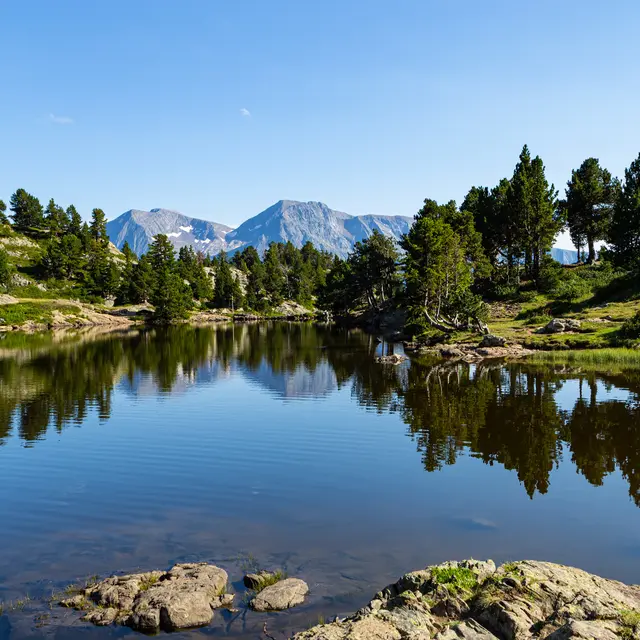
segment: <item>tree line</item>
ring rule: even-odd
[[[600,253],[613,267],[636,274],[640,273],[640,154],[625,172],[624,180],[615,179],[595,158],[588,158],[573,172],[566,186],[564,199],[558,198],[558,190],[547,180],[543,161],[539,156],[533,157],[525,144],[510,178],[502,178],[495,187],[472,186],[459,208],[454,200],[442,204],[427,198],[399,247],[390,239],[377,234],[360,243],[346,260],[335,259],[322,294],[322,302],[342,314],[363,305],[377,311],[390,295],[429,325],[444,331],[474,328],[483,329],[487,311],[482,299],[504,297],[524,289],[543,291],[561,287],[563,274],[549,253],[558,234],[567,228],[578,251],[578,261],[582,260],[584,247],[587,251],[586,263],[596,262],[596,244],[602,240],[608,244]],[[581,291],[568,288],[565,282],[564,293],[570,299]]]
[[[242,309],[266,314],[287,299],[310,307],[325,284],[326,274],[331,264],[332,255],[318,250],[308,241],[300,250],[291,243],[272,243],[261,257],[254,247],[249,246],[229,257],[223,252],[213,257],[185,245],[177,253],[166,235],[157,235],[144,255],[137,257],[126,241],[119,253],[110,243],[106,228],[106,218],[102,209],[93,209],[90,222],[84,222],[73,204],[65,210],[51,199],[45,209],[36,197],[19,188],[10,198],[11,222],[7,216],[5,203],[0,200],[0,223],[37,240],[43,249],[36,268],[38,276],[44,279],[72,283],[74,293],[80,298],[96,302],[110,297],[117,304],[153,304],[157,320],[167,322],[186,317],[188,311],[194,307]],[[11,280],[11,266],[6,251],[0,249],[0,285],[7,285]]]
[[[177,256],[167,236],[157,235],[145,256],[136,257],[126,243],[118,256],[109,242],[104,211],[93,209],[90,222],[83,222],[73,204],[64,210],[51,199],[46,207],[23,189],[18,189],[8,202],[14,229],[42,239],[45,247],[39,266],[42,277],[73,282],[82,295],[97,298],[111,297],[121,304],[151,302],[156,308],[158,318],[167,321],[184,316],[194,303],[215,308],[246,309],[265,313],[287,299],[344,313],[365,307],[376,311],[391,303],[408,307],[427,324],[440,330],[483,329],[486,315],[483,299],[507,296],[526,288],[543,291],[560,286],[559,266],[548,255],[558,234],[567,228],[582,260],[585,248],[587,264],[597,261],[596,243],[604,240],[608,246],[599,253],[614,267],[634,273],[640,272],[640,156],[630,164],[622,180],[616,178],[594,158],[587,158],[570,176],[562,200],[556,187],[547,180],[545,166],[540,156],[533,157],[525,144],[510,178],[502,178],[495,187],[472,186],[460,206],[453,200],[443,204],[427,198],[408,232],[399,243],[377,232],[357,243],[346,260],[318,250],[308,241],[300,250],[291,243],[272,243],[261,257],[254,247],[212,257],[183,246]],[[6,283],[11,275],[7,256],[0,250],[0,284]],[[0,200],[0,223],[9,224],[6,205]],[[570,297],[580,292],[569,288],[565,294]]]

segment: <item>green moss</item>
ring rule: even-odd
[[[286,578],[287,576],[286,572],[278,570],[276,572],[270,573],[265,574],[261,579],[260,583],[254,591],[258,593],[267,587],[272,585]]]
[[[477,575],[468,568],[456,567],[440,568],[436,567],[431,570],[432,579],[436,584],[444,586],[451,591],[456,592],[472,591],[478,584]]]

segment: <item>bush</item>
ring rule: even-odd
[[[560,282],[557,287],[553,290],[552,294],[555,299],[564,302],[573,302],[589,294],[590,290],[588,286],[583,279],[573,276]]]
[[[7,252],[4,249],[0,248],[0,287],[5,288],[10,284],[12,271],[9,261]]]
[[[558,288],[561,284],[565,270],[561,264],[549,256],[544,256],[540,268],[538,283],[538,289],[544,293],[549,293]]]
[[[638,312],[632,317],[625,321],[620,330],[619,334],[621,338],[628,339],[636,339],[640,338],[640,312]]]

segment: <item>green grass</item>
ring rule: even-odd
[[[262,578],[259,585],[254,591],[258,593],[267,587],[275,584],[279,582],[287,577],[287,573],[280,570],[274,571],[276,572],[269,573]]]
[[[476,574],[468,568],[455,567],[441,568],[436,567],[431,570],[431,575],[433,580],[436,584],[444,586],[455,593],[474,590],[478,583]]]
[[[640,349],[616,348],[605,348],[601,349],[572,350],[566,351],[543,351],[536,353],[529,357],[529,361],[559,364],[593,365],[604,366],[627,366],[640,367]]]
[[[619,631],[619,635],[625,640],[630,640],[635,637],[636,630],[640,624],[640,613],[632,610],[622,610],[620,613],[620,620],[621,628]]]
[[[139,586],[139,591],[146,591],[153,585],[158,582],[159,577],[154,575],[150,575],[142,579]]]
[[[32,321],[38,324],[49,324],[52,320],[52,305],[45,303],[19,303],[4,305],[0,306],[0,325],[19,325],[29,321]]]

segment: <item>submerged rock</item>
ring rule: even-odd
[[[305,595],[309,592],[308,585],[303,580],[296,578],[287,578],[272,585],[266,587],[256,595],[254,599],[250,601],[250,606],[257,611],[274,611],[287,609],[303,603]]]
[[[83,619],[99,626],[115,623],[126,625],[146,633],[153,633],[159,630],[170,631],[205,625],[211,622],[214,609],[232,604],[233,596],[225,593],[228,576],[224,569],[205,563],[176,564],[169,572],[156,571],[108,578],[84,590],[84,593],[60,603],[81,610],[90,609]]]
[[[295,635],[294,640],[360,640],[366,638],[381,640],[517,640],[531,638],[566,640],[570,638],[604,640],[640,638],[640,586],[630,586],[590,574],[582,570],[545,562],[527,561],[508,563],[496,568],[493,562],[462,561],[450,562],[407,574],[375,595],[370,604],[344,620],[319,625]]]

